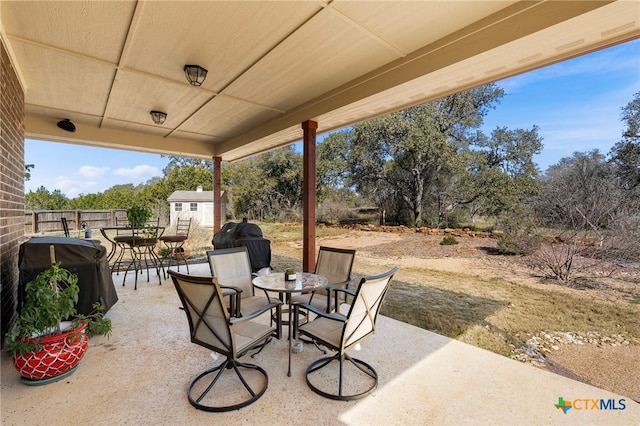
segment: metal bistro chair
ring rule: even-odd
[[[331,302],[331,295],[333,290],[339,288],[347,288],[351,280],[351,274],[356,252],[354,249],[348,249],[334,248],[321,246],[319,250],[314,273],[326,277],[329,283],[326,288],[312,292],[292,297],[292,303],[311,305],[326,312],[332,312],[335,308]]]
[[[125,285],[127,273],[133,268],[135,272],[135,279],[134,290],[137,290],[137,284],[138,274],[142,274],[145,268],[147,272],[147,283],[150,279],[149,274],[149,266],[153,267],[156,271],[160,285],[163,283],[160,275],[160,269],[166,278],[164,268],[161,261],[155,252],[155,247],[158,243],[159,223],[159,219],[146,223],[142,228],[137,229],[134,227],[132,236],[126,242],[131,252],[133,257],[132,261],[126,269],[123,280],[123,286]]]
[[[127,242],[134,236],[134,229],[131,227],[127,218],[121,218],[115,217],[116,234],[113,240],[116,245],[116,250],[114,251],[115,259],[112,265],[111,270],[112,274],[115,271],[118,276],[122,267],[125,254],[128,252],[133,259],[133,254]],[[117,250],[117,255],[115,255]]]
[[[62,217],[61,219],[62,227],[63,225],[64,236],[68,238],[70,237],[69,229],[67,219],[64,217]]]
[[[352,400],[362,398],[375,390],[378,384],[378,375],[374,368],[363,361],[351,357],[347,352],[364,339],[374,333],[378,314],[383,300],[388,290],[391,280],[398,268],[394,268],[383,274],[362,278],[355,291],[339,288],[333,291],[351,294],[354,299],[346,315],[338,313],[328,313],[311,305],[295,305],[294,318],[297,318],[298,311],[302,306],[318,315],[315,319],[297,327],[295,333],[306,336],[336,352],[335,355],[319,359],[308,366],[305,374],[307,385],[316,393],[324,397],[337,400]],[[337,361],[337,370],[332,362]],[[330,389],[337,383],[337,388]],[[345,366],[345,361],[351,362]],[[348,373],[349,379],[344,378]]]
[[[180,259],[184,264],[189,274],[189,267],[184,252],[183,246],[188,238],[192,219],[177,219],[176,226],[176,232],[172,235],[164,235],[160,237],[160,241],[162,241],[170,252],[162,258],[167,260],[167,268],[171,268],[172,261],[175,261],[178,272],[180,269]]]
[[[248,251],[245,246],[231,248],[206,251],[212,276],[216,277],[225,292],[231,290],[237,294],[231,298],[232,306],[229,307],[232,316],[240,317],[260,309],[265,305],[271,304],[276,301],[280,304],[282,303],[278,298],[269,296],[265,291],[263,295],[255,295],[252,281],[253,277]]]
[[[217,278],[224,297],[228,297],[229,301],[227,306],[231,316],[236,317],[253,316],[254,312],[263,310],[264,306],[278,306],[276,313],[271,307],[271,324],[278,323],[282,313],[281,306],[283,302],[279,298],[270,296],[266,291],[260,296],[255,295],[252,281],[253,277],[247,246],[207,251],[207,255],[212,276]],[[251,356],[254,357],[270,342],[269,338],[261,346],[260,350]],[[281,327],[277,327],[276,338],[281,340]]]
[[[222,291],[215,277],[199,277],[182,274],[173,270],[168,270],[186,313],[189,324],[191,342],[209,349],[226,357],[222,363],[198,375],[189,386],[187,393],[190,404],[198,409],[211,412],[220,412],[236,410],[251,404],[260,398],[268,388],[268,375],[264,369],[254,364],[241,363],[238,359],[250,350],[275,335],[277,331],[274,327],[251,320],[275,307],[280,312],[280,304],[264,305],[261,310],[240,318],[230,318],[224,301]]]

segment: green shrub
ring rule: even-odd
[[[440,245],[454,245],[458,244],[458,242],[454,236],[448,235],[449,236],[445,236],[440,243]]]
[[[499,223],[501,230],[494,233],[498,241],[498,248],[503,254],[510,255],[528,255],[534,253],[540,246],[542,240],[542,236],[536,221],[530,211],[517,211],[501,216]]]
[[[153,213],[149,207],[145,206],[133,206],[127,209],[127,218],[130,224],[134,228],[142,228],[147,221],[152,217]]]

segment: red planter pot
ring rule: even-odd
[[[24,381],[38,381],[64,377],[65,373],[71,374],[73,368],[75,368],[84,355],[88,346],[88,338],[84,331],[86,324],[82,324],[77,328],[58,335],[40,338],[40,343],[43,347],[41,351],[22,354],[17,353],[13,357],[14,366],[22,377]]]

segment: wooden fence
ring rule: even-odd
[[[114,226],[116,217],[126,219],[126,209],[113,209],[111,210],[63,210],[31,211],[25,211],[25,234],[30,234],[63,231],[61,218],[66,217],[70,231],[78,231],[82,228],[82,224],[86,222],[86,226],[94,230],[104,226]]]

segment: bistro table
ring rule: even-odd
[[[110,226],[100,227],[99,229],[102,235],[111,245],[110,250],[107,256],[107,259],[111,267],[113,273],[116,266],[121,266],[122,253],[118,256],[113,264],[111,263],[117,251],[118,244],[120,243],[124,244],[126,239],[130,239],[134,237],[134,231],[130,226],[124,225],[118,225],[114,226]],[[158,232],[157,239],[164,233],[165,227],[163,226],[158,226]],[[108,231],[116,231],[115,236]],[[120,237],[120,241],[116,241],[116,237]]]
[[[110,250],[107,256],[108,261],[110,262],[114,256],[116,252],[117,248],[117,243],[114,239],[115,236],[109,235],[108,231],[112,231],[116,230],[118,232],[126,230],[131,230],[131,236],[134,234],[130,227],[124,226],[107,226],[105,227],[100,227],[99,229],[102,235],[111,245]]]
[[[291,294],[317,290],[326,287],[328,283],[328,279],[326,277],[311,273],[301,272],[296,273],[296,279],[289,281],[285,280],[285,274],[276,272],[255,277],[252,281],[255,287],[267,291],[277,292],[281,295],[286,295],[286,302],[288,305],[288,329],[289,333],[288,340],[289,351],[288,358],[288,376],[291,377],[291,358],[293,334],[291,328],[293,310],[291,304]],[[279,328],[282,324],[282,318],[277,318]]]

